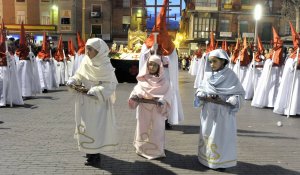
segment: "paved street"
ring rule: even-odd
[[[39,175],[46,174],[65,174],[88,175],[101,174],[144,175],[153,174],[157,175],[178,174],[224,174],[283,175],[300,174],[300,116],[287,118],[273,113],[271,109],[257,109],[250,106],[250,102],[246,102],[241,111],[237,114],[238,128],[238,165],[223,172],[219,172],[208,169],[198,163],[197,156],[199,121],[199,109],[192,107],[194,89],[192,88],[194,78],[186,72],[180,72],[180,87],[185,116],[185,121],[171,130],[166,132],[166,158],[158,160],[147,160],[135,154],[132,144],[136,121],[135,116],[135,111],[127,109],[127,99],[134,85],[125,83],[117,85],[117,101],[115,107],[119,129],[120,144],[111,151],[102,153],[101,168],[84,166],[85,159],[84,154],[78,151],[73,135],[75,127],[74,116],[74,103],[73,98],[66,87],[61,87],[57,90],[44,94],[40,94],[36,98],[25,101],[25,107],[0,108],[0,175],[7,175],[14,174],[18,175],[35,174]],[[281,128],[275,124],[280,120],[284,123]]]

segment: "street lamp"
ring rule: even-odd
[[[259,19],[260,21],[262,14],[262,6],[259,4],[258,3],[255,7],[254,12],[255,26],[255,34],[254,32],[255,36],[254,41],[255,47],[257,43],[256,44],[257,36],[257,23]]]
[[[255,55],[257,51],[257,24],[259,19],[260,21],[262,14],[262,6],[259,4],[257,4],[254,9],[254,13],[255,25],[254,40],[254,45],[253,56],[252,60],[253,64],[253,78],[254,92],[255,94],[255,89],[256,85],[255,80]]]

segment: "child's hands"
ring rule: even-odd
[[[198,91],[196,95],[198,97],[202,98],[207,97],[207,94],[205,92],[199,91]]]
[[[76,84],[76,80],[71,78],[67,81],[66,85],[68,86],[75,85]]]
[[[238,101],[237,97],[235,96],[230,96],[226,101],[226,102],[231,104],[232,105],[236,105]]]
[[[87,93],[87,95],[93,96],[97,96],[95,88],[91,88]]]

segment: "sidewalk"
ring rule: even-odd
[[[55,91],[39,95],[35,99],[25,100],[25,107],[5,108],[0,108],[0,175],[52,174],[93,175],[99,174],[142,175],[154,174],[159,175],[176,174],[185,175],[208,174],[212,175],[216,174],[263,175],[300,175],[300,117],[292,117],[288,118],[273,113],[271,109],[258,109],[250,106],[250,102],[246,102],[241,111],[237,114],[238,128],[238,165],[223,172],[219,172],[208,169],[200,164],[197,159],[198,134],[199,130],[199,110],[192,107],[194,94],[193,83],[194,78],[186,72],[180,72],[180,88],[185,117],[185,121],[171,130],[166,132],[166,158],[158,160],[147,160],[135,154],[132,144],[136,122],[134,110],[128,110],[127,99],[134,85],[125,83],[119,84],[117,90],[116,115],[120,133],[120,144],[111,151],[102,153],[101,169],[84,165],[85,158],[83,153],[78,151],[73,136],[75,127],[74,116],[74,104],[73,99],[66,87],[61,87]],[[279,128],[276,124],[278,120],[282,120],[283,126]]]

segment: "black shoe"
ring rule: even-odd
[[[87,160],[85,161],[85,165],[88,166],[98,166],[96,167],[100,166],[100,159],[101,161],[100,157],[100,154],[87,154]]]
[[[169,122],[168,124],[168,120],[165,120],[165,126],[166,130],[171,130],[172,128],[172,126]]]
[[[224,172],[226,171],[226,168],[219,168],[215,169],[215,171]]]
[[[45,89],[41,92],[44,93],[48,93],[48,91],[49,90]]]

